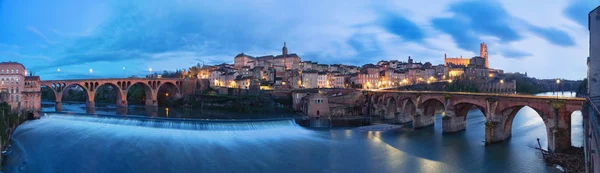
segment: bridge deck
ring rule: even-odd
[[[96,78],[94,79],[73,79],[55,80],[41,80],[41,82],[54,82],[63,81],[67,82],[72,81],[105,81],[124,80],[179,80],[182,78]]]
[[[367,92],[391,93],[396,93],[417,94],[425,94],[423,93],[432,94],[440,94],[461,95],[482,96],[487,96],[515,98],[541,99],[556,99],[565,100],[580,101],[584,101],[587,99],[583,98],[564,97],[548,96],[539,96],[529,95],[509,94],[505,94],[485,93],[481,93],[461,92],[457,92],[435,91],[407,91],[387,90],[371,90]],[[600,103],[600,99],[598,100],[599,102],[597,103]]]

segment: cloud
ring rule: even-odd
[[[506,44],[524,39],[518,30],[522,28],[527,29],[555,45],[564,46],[572,46],[575,44],[572,38],[566,32],[556,28],[535,26],[524,21],[507,13],[500,3],[492,1],[468,1],[451,4],[447,10],[453,13],[453,17],[437,18],[432,19],[432,23],[435,28],[452,36],[454,40],[460,48],[471,51],[478,51],[477,44],[484,41],[480,37],[489,36],[496,37],[501,44]]]
[[[0,57],[9,57],[12,59],[24,60],[43,61],[48,61],[50,58],[46,56],[40,55],[25,55],[19,52],[15,51],[7,51],[0,49]]]
[[[374,34],[363,34],[359,33],[352,36],[350,38],[347,42],[356,52],[355,56],[357,57],[370,58],[374,58],[381,55],[383,50],[380,47],[376,37]]]
[[[31,26],[26,27],[27,30],[35,34],[41,38],[46,42],[50,44],[54,44],[57,42],[52,41],[46,37],[43,33],[36,28]]]
[[[4,44],[0,43],[0,50],[16,50],[21,48],[20,46],[16,45],[12,45]]]
[[[527,52],[520,51],[512,49],[507,49],[499,52],[504,56],[504,57],[514,59],[521,59],[530,56],[532,56],[532,54]]]
[[[430,61],[435,64],[441,63],[443,55],[470,57],[479,53],[479,42],[487,42],[492,61],[521,61],[534,62],[546,58],[545,63],[551,64],[565,56],[546,54],[547,50],[586,52],[583,48],[587,42],[580,39],[587,35],[587,31],[559,14],[551,16],[562,20],[543,20],[528,14],[565,9],[564,16],[581,1],[563,2],[542,7],[529,9],[534,3],[528,1],[517,7],[503,1],[447,1],[437,0],[425,2],[415,1],[393,1],[375,2],[348,0],[320,1],[316,0],[294,1],[265,0],[259,2],[236,0],[226,2],[212,1],[185,1],[145,3],[138,1],[117,1],[107,2],[107,10],[100,11],[104,17],[98,22],[82,25],[78,22],[64,24],[82,26],[64,27],[43,24],[56,22],[43,20],[17,25],[1,22],[0,26],[15,27],[2,33],[10,33],[14,30],[22,32],[15,35],[21,40],[6,39],[1,41],[0,50],[8,45],[21,45],[18,49],[5,49],[5,55],[11,52],[34,57],[38,56],[46,59],[25,60],[28,67],[51,74],[58,68],[68,68],[87,76],[87,68],[99,69],[95,75],[120,76],[119,67],[124,66],[134,74],[143,74],[147,68],[171,70],[185,68],[200,62],[207,64],[232,63],[235,55],[242,52],[255,56],[280,54],[283,41],[287,42],[290,53],[297,53],[304,60],[318,61],[322,63],[346,63],[355,65],[393,59],[406,61],[408,55],[419,61]],[[527,68],[530,72],[544,75],[542,67],[525,67],[491,61],[493,67],[504,68],[514,71]],[[274,13],[273,8],[278,10],[287,13]],[[0,20],[7,17],[0,13]],[[583,20],[587,26],[587,16]],[[21,26],[28,26],[26,31]],[[296,9],[304,9],[301,13]],[[98,14],[84,14],[94,16]]]
[[[587,27],[588,23],[588,13],[600,4],[596,3],[594,3],[594,0],[572,0],[568,7],[564,9],[563,14],[580,25],[586,27]]]
[[[475,51],[478,50],[478,43],[483,41],[478,37],[482,35],[497,37],[503,43],[519,40],[521,37],[511,26],[509,14],[497,3],[489,1],[468,1],[451,4],[447,10],[453,13],[453,17],[437,18],[432,19],[432,23],[435,28],[452,36],[455,41],[460,48],[471,51]]]
[[[402,37],[406,41],[411,41],[420,42],[425,37],[424,34],[418,26],[403,16],[391,13],[384,13],[382,18],[380,22],[381,22],[381,26],[391,33]]]
[[[575,43],[571,37],[565,32],[555,28],[545,28],[541,27],[531,26],[530,29],[531,31],[550,42],[553,44],[563,46],[571,46],[575,45]]]

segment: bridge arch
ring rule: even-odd
[[[168,102],[177,99],[180,97],[180,89],[178,85],[177,86],[178,82],[173,83],[173,82],[168,81],[160,82],[162,81],[157,81],[156,86],[157,84],[156,94],[157,98],[156,96],[157,104],[160,106],[166,106],[170,103]]]
[[[384,104],[383,97],[385,96],[376,93],[374,94],[373,94],[371,98],[372,98],[371,111],[371,115],[381,115],[381,111],[383,111],[383,107],[385,103]]]
[[[427,98],[427,99],[422,101],[421,104],[418,105],[418,108],[422,109],[425,116],[434,116],[436,111],[436,109],[441,107],[443,109],[445,104],[444,103],[442,100],[435,98]]]
[[[152,106],[154,102],[155,98],[154,91],[151,86],[151,82],[149,80],[148,83],[140,81],[132,81],[134,82],[128,81],[127,84],[128,86],[125,91],[126,99],[129,99],[130,95],[130,90],[134,85],[138,85],[142,87],[144,90],[145,97],[142,101],[148,106]]]
[[[444,109],[444,102],[437,98],[433,97],[426,97],[425,99],[421,100],[422,97],[418,97],[417,100],[420,100],[422,102],[417,104],[417,111],[414,115],[412,119],[413,119],[413,128],[418,128],[433,125],[435,120],[434,119],[435,114],[437,109],[439,108]]]
[[[157,89],[158,90],[160,90],[162,86],[174,87],[179,95],[181,92],[179,85],[178,86],[179,82],[177,80],[176,83],[170,82],[171,81],[167,81],[163,83],[161,83],[160,81],[156,84],[158,84]]]
[[[385,104],[383,106],[383,112],[384,110],[382,117],[383,115],[382,119],[393,119],[398,111],[397,109],[398,105],[395,97],[391,96],[387,96],[385,100]]]
[[[398,99],[399,108],[399,112],[400,112],[395,118],[396,122],[399,123],[406,123],[412,121],[413,121],[413,116],[416,112],[416,110],[417,108],[414,100],[410,98],[406,97],[402,99]]]
[[[483,114],[485,116],[487,115],[486,110],[487,105],[485,105],[482,103],[471,101],[461,101],[459,102],[453,102],[452,105],[448,105],[452,107],[454,110],[455,116],[458,117],[462,117],[466,118],[466,117],[468,113],[471,109],[476,108],[480,110]]]
[[[529,105],[527,104],[514,104],[508,107],[504,107],[498,111],[487,117],[488,120],[485,125],[486,131],[486,141],[490,143],[504,140],[512,137],[512,128],[516,117],[521,111],[528,110],[526,107],[530,108],[535,116],[540,118],[528,118],[528,123],[535,123],[541,121],[543,123],[546,134],[546,138],[541,138],[543,143],[543,140],[547,140],[548,147],[551,151],[554,147],[550,147],[554,137],[553,132],[553,120],[548,118],[552,116],[542,107],[537,106],[534,104]],[[546,107],[546,109],[553,109],[550,107]],[[568,141],[570,146],[570,135]],[[525,114],[520,116],[526,116]]]
[[[501,118],[503,122],[504,128],[504,132],[509,134],[510,135],[512,131],[512,125],[517,114],[520,111],[525,107],[528,107],[534,110],[544,123],[544,126],[548,129],[547,121],[543,120],[548,120],[548,115],[543,111],[538,108],[533,107],[525,105],[517,105],[515,106],[509,107],[502,110],[498,113],[502,116]]]
[[[45,83],[41,83],[39,87],[41,88],[45,88],[44,87],[48,89],[56,96],[57,92],[55,88],[54,88],[52,84],[49,84],[51,85]]]
[[[117,93],[116,94],[116,98],[115,103],[118,107],[119,106],[124,102],[122,102],[126,96],[123,96],[122,90],[120,86],[117,84],[110,82],[105,82],[103,83],[99,83],[99,86],[98,86],[90,93],[94,95],[94,102],[96,98],[96,96],[98,93],[98,89],[99,89],[104,86],[109,86],[113,88],[113,92]]]

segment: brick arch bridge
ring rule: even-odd
[[[443,132],[457,132],[466,128],[466,116],[470,109],[475,108],[479,109],[484,115],[486,119],[486,128],[485,137],[486,143],[491,143],[500,142],[511,137],[512,125],[513,120],[519,110],[526,106],[530,107],[535,110],[542,119],[546,128],[548,143],[548,149],[551,151],[561,152],[571,146],[571,114],[575,111],[581,110],[586,99],[580,98],[561,98],[544,96],[507,95],[476,93],[413,91],[379,91],[366,91],[365,94],[367,99],[368,107],[366,114],[371,115],[377,115],[386,119],[394,119],[400,123],[412,122],[414,128],[425,127],[423,126],[433,125],[436,110],[443,110],[442,125]]]
[[[175,94],[171,97],[181,97],[182,93],[181,89],[182,83],[182,79],[170,78],[159,78],[155,79],[151,78],[112,78],[108,79],[92,79],[70,80],[52,80],[42,81],[41,85],[49,88],[54,92],[56,100],[56,112],[62,112],[62,101],[63,91],[68,87],[76,85],[81,87],[86,94],[86,113],[94,113],[95,107],[94,96],[95,98],[96,91],[100,86],[109,85],[116,89],[117,89],[117,98],[116,102],[118,114],[127,114],[127,109],[128,105],[127,100],[127,94],[130,87],[136,84],[139,84],[144,87],[146,98],[145,105],[149,107],[158,107],[158,92],[161,87],[169,87],[175,90]]]

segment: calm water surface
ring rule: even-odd
[[[280,120],[244,122],[216,121],[194,121],[170,120],[152,121],[134,118],[97,117],[78,115],[51,114],[39,120],[28,122],[19,127],[14,134],[12,151],[8,158],[5,172],[257,172],[450,172],[558,172],[555,168],[546,166],[539,151],[534,149],[537,145],[536,138],[540,138],[543,146],[546,147],[546,133],[543,122],[533,109],[526,107],[519,112],[514,120],[511,139],[503,143],[484,146],[484,125],[485,119],[479,110],[470,111],[467,118],[467,130],[450,134],[442,134],[441,125],[441,116],[437,115],[435,125],[413,131],[409,126],[397,130],[384,132],[364,131],[353,128],[316,129],[299,127],[291,120]],[[581,113],[575,112],[572,117],[572,144],[581,147],[582,141]],[[224,116],[224,114],[198,115],[192,113],[174,114],[186,118],[202,118],[216,116]],[[63,110],[78,112],[83,105],[63,105]],[[241,117],[253,115],[229,115],[229,117]],[[109,106],[104,113],[108,114],[112,113]],[[268,115],[272,117],[282,117],[287,115]]]

